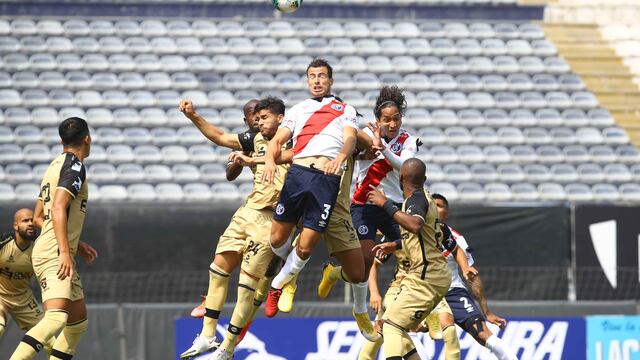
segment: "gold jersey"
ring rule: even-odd
[[[411,266],[408,254],[407,255],[405,248],[397,250],[393,253],[396,259],[396,265],[393,278],[389,286],[399,286],[402,280],[408,273]]]
[[[437,216],[437,210],[436,205],[429,192],[424,189],[417,189],[412,195],[403,202],[402,211],[410,215],[422,218],[424,222],[419,234],[414,234],[401,227],[402,243],[402,248],[407,255],[410,263],[408,273],[418,276],[420,279],[429,281],[431,283],[439,283],[450,282],[450,272],[447,266],[447,262],[441,251],[442,246],[443,236]]]
[[[274,178],[273,184],[264,184],[261,179],[264,167],[264,163],[250,166],[254,176],[253,189],[247,199],[245,206],[249,208],[257,210],[266,209],[275,209],[289,166],[289,164],[284,164],[278,165],[276,174]],[[252,158],[265,156],[269,141],[259,132],[245,132],[245,133],[237,135],[244,151],[249,151]],[[287,146],[286,144],[283,148],[284,150]]]
[[[0,297],[4,298],[20,296],[31,292],[29,285],[31,279],[34,274],[31,259],[33,248],[33,244],[30,240],[28,247],[23,250],[19,248],[16,241],[16,237],[14,231],[6,234],[0,235]]]
[[[76,253],[84,222],[88,197],[88,186],[86,182],[86,170],[82,162],[74,155],[70,153],[62,153],[52,161],[45,173],[41,185],[41,190],[39,198],[43,203],[44,215],[44,221],[41,234],[36,241],[33,252],[33,258],[50,258],[58,256],[58,246],[53,228],[52,213],[52,206],[56,191],[67,191],[73,198],[67,211],[67,227],[70,252],[73,257]]]

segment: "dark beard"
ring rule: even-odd
[[[26,240],[31,241],[35,241],[38,235],[38,232],[36,231],[35,230],[31,236],[26,233],[28,232],[19,232],[20,237]]]

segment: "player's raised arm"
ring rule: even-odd
[[[264,167],[261,181],[270,184],[272,183],[277,170],[276,160],[281,156],[282,146],[288,141],[292,134],[291,130],[286,127],[280,127],[273,138],[269,142],[265,157],[265,165]]]
[[[237,134],[229,134],[224,132],[223,130],[208,122],[199,114],[195,110],[193,104],[190,100],[180,100],[179,109],[200,131],[204,136],[217,145],[226,147],[235,150],[243,150],[243,149]]]

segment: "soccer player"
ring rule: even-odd
[[[445,359],[452,359],[460,356],[460,349],[454,326],[454,322],[473,337],[476,341],[487,348],[500,360],[517,360],[516,356],[503,340],[494,335],[487,326],[485,320],[504,328],[506,324],[506,320],[494,314],[489,310],[483,288],[482,282],[476,270],[474,276],[468,277],[467,282],[473,296],[471,296],[458,272],[458,266],[450,254],[445,255],[452,278],[451,286],[446,294],[445,299],[440,302],[434,311],[439,314],[440,326],[443,330],[445,345]],[[439,219],[444,222],[449,218],[449,205],[447,199],[442,194],[433,194],[432,196],[435,200]],[[473,267],[474,260],[470,253],[469,247],[464,237],[454,229],[449,228],[453,237],[461,248],[465,251],[468,263]],[[480,303],[480,308],[474,299]]]
[[[279,275],[274,278],[265,306],[265,311],[268,315],[277,313],[278,303],[284,285],[290,282],[302,269],[308,261],[312,251],[327,227],[336,204],[345,161],[355,150],[357,131],[356,110],[330,94],[333,83],[332,68],[324,59],[315,59],[307,67],[307,86],[312,97],[292,107],[287,113],[282,125],[270,143],[265,161],[263,180],[270,183],[276,173],[276,160],[280,155],[282,145],[292,137],[294,145],[293,165],[289,169],[275,212],[271,233],[271,245],[275,254],[287,260]],[[343,266],[343,274],[345,279],[352,283],[363,284],[362,288],[366,292],[366,278],[363,256],[359,246],[352,246],[347,239],[343,239],[346,243],[344,248],[336,249],[333,254]],[[302,218],[302,230],[294,251],[289,252],[288,238],[300,218]],[[368,325],[372,329],[367,313],[365,313]]]
[[[91,138],[86,120],[76,117],[64,119],[59,126],[59,133],[63,146],[63,152],[52,161],[46,172],[42,181],[40,197],[44,216],[42,231],[35,243],[32,253],[33,268],[40,284],[45,311],[43,318],[25,334],[10,360],[19,360],[32,359],[50,339],[59,334],[54,343],[50,359],[70,359],[75,352],[78,342],[87,328],[87,314],[82,287],[73,258],[76,253],[84,221],[88,196],[88,187],[86,181],[86,171],[82,161],[90,155]]]
[[[380,295],[377,280],[378,267],[387,261],[389,257],[381,258],[383,259],[374,258],[374,263],[371,268],[369,276],[370,302],[372,308],[376,314],[376,326],[381,329],[380,320],[386,308],[390,307],[393,302],[400,291],[400,284],[407,272],[410,266],[409,258],[404,249],[398,249],[392,253],[396,258],[396,266],[393,279],[383,299]],[[463,275],[467,278],[477,275],[477,271],[469,266],[465,252],[459,249],[457,243],[448,229],[443,227],[444,240],[442,242],[441,251],[446,254],[452,254],[462,270]],[[358,360],[375,360],[379,349],[383,342],[383,337],[377,341],[365,343],[359,354]],[[455,328],[452,335],[456,336]],[[445,357],[446,360],[456,359]],[[422,330],[420,326],[415,330]],[[459,360],[459,351],[457,359]]]
[[[414,157],[418,150],[419,140],[408,133],[402,126],[402,117],[406,110],[407,104],[404,96],[399,88],[395,86],[386,86],[381,89],[376,101],[374,112],[377,121],[362,131],[373,141],[373,149],[379,152],[371,159],[361,159],[357,162],[358,166],[356,187],[350,208],[350,212],[360,241],[365,262],[365,271],[369,271],[374,258],[371,250],[375,244],[376,231],[380,230],[389,241],[400,239],[400,231],[397,223],[380,208],[371,204],[367,204],[367,194],[370,190],[370,185],[381,187],[390,200],[399,206],[402,201],[402,196],[398,174],[403,162],[407,159]],[[329,263],[323,270],[323,278],[317,290],[321,298],[326,297],[334,283],[338,280],[341,269]],[[364,291],[354,292],[354,303],[363,305],[364,309],[359,311],[366,311],[366,298],[367,292],[365,286]]]
[[[236,339],[251,316],[255,291],[273,256],[268,240],[274,208],[287,170],[288,165],[279,165],[279,172],[272,184],[267,184],[260,181],[264,166],[263,161],[269,139],[275,134],[284,116],[285,107],[281,99],[267,98],[259,102],[254,109],[259,116],[260,133],[250,131],[240,134],[228,134],[208,122],[194,110],[192,102],[184,99],[180,104],[180,109],[208,139],[220,146],[224,146],[232,149],[251,152],[251,158],[246,159],[247,164],[252,164],[254,175],[254,187],[245,204],[239,208],[233,216],[229,225],[219,240],[214,259],[210,266],[210,279],[202,331],[195,339],[192,346],[181,354],[181,358],[189,358],[217,347],[215,332],[221,309],[226,299],[229,277],[230,273],[240,264],[241,269],[238,290],[237,302],[233,312],[225,340],[216,353],[212,354],[214,359],[224,359],[231,358]]]
[[[40,305],[36,300],[29,285],[33,274],[33,270],[31,258],[34,242],[37,237],[36,221],[32,209],[24,208],[17,211],[14,215],[13,231],[0,235],[0,338],[4,332],[9,314],[13,319],[19,328],[26,331],[35,326],[42,318],[44,314]],[[93,262],[97,256],[97,252],[89,245],[79,241],[78,253],[89,263]],[[44,346],[45,351],[50,354],[55,338],[51,338]],[[42,209],[40,200],[38,203]]]
[[[405,161],[400,170],[400,183],[402,187],[404,202],[401,210],[379,190],[372,186],[366,200],[380,207],[401,226],[401,239],[376,245],[372,250],[377,258],[382,258],[399,249],[405,249],[409,263],[407,273],[400,282],[400,290],[392,304],[386,309],[382,318],[383,322],[384,353],[387,360],[410,360],[419,359],[417,352],[407,332],[419,325],[440,301],[444,296],[451,282],[451,276],[445,260],[441,253],[443,234],[438,221],[437,211],[431,196],[424,187],[426,167],[422,161],[413,157]]]

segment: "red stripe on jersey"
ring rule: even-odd
[[[296,143],[293,150],[295,156],[299,153],[307,146],[311,139],[323,130],[334,120],[338,117],[344,114],[346,105],[335,100],[322,107],[312,114],[306,122],[296,139]]]
[[[371,191],[370,185],[377,187],[389,172],[394,170],[393,168],[388,160],[383,158],[373,163],[369,168],[365,177],[361,183],[357,184],[352,200],[353,203],[360,204],[365,204],[367,199],[367,193]],[[399,144],[400,146],[396,151],[390,150],[397,155],[401,154],[402,146],[409,136],[406,132],[400,135],[395,143],[390,147],[394,147],[394,145]]]
[[[452,234],[454,239],[457,239],[460,235],[461,234],[454,229],[450,227],[449,228]]]

